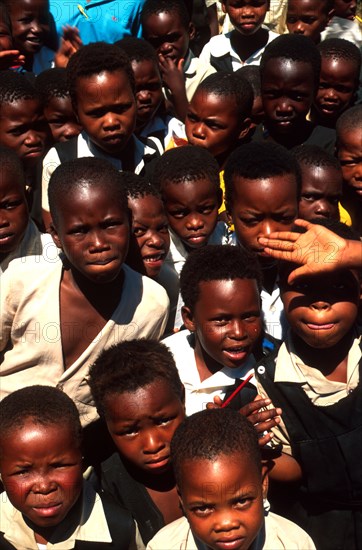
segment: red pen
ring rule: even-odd
[[[246,385],[253,377],[255,373],[251,373],[248,377],[241,382],[241,383],[232,393],[221,406],[221,408],[225,408],[231,401]]]

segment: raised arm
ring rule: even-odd
[[[282,232],[277,232],[270,234],[269,238],[259,238],[260,245],[265,246],[264,251],[275,258],[294,262],[302,265],[289,274],[288,282],[291,283],[301,276],[333,271],[337,268],[361,268],[362,264],[362,243],[358,241],[345,240],[326,228],[322,226],[298,219],[295,223],[300,226],[304,227],[308,230],[302,234],[290,231]]]

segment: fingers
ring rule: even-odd
[[[254,401],[251,402],[244,406],[239,410],[240,414],[241,414],[247,417],[251,415],[260,409],[264,407],[266,407],[271,404],[271,400],[268,398],[263,399],[261,396],[257,396]]]

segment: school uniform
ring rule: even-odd
[[[272,428],[276,441],[283,443],[283,452],[293,455],[302,468],[301,486],[296,489],[285,487],[289,494],[284,502],[276,502],[276,509],[306,529],[320,550],[362,548],[362,394],[360,384],[362,368],[362,348],[360,332],[356,332],[356,337],[349,351],[347,367],[347,383],[328,380],[319,370],[304,364],[297,355],[290,336],[281,347],[277,355],[267,357],[262,363],[266,373],[257,375],[258,393],[271,399],[274,407],[281,407],[283,411],[280,424]]]
[[[149,138],[145,144],[133,135],[127,145],[127,152],[124,156],[127,160],[127,164],[123,161],[108,154],[94,145],[85,131],[82,131],[78,136],[66,142],[58,143],[53,147],[49,151],[43,160],[42,183],[42,209],[49,212],[48,191],[48,187],[50,178],[55,169],[63,162],[77,158],[92,157],[102,158],[108,161],[119,171],[128,170],[141,175],[148,175],[152,170],[155,160],[162,154],[163,150],[160,142],[155,138]]]
[[[313,145],[317,145],[334,156],[336,139],[336,133],[334,129],[329,128],[322,126],[309,123],[309,133],[306,139],[299,144]],[[251,139],[251,141],[263,142],[268,140],[275,141],[270,135],[269,131],[265,125],[261,123],[256,127]],[[290,148],[294,147],[295,143],[291,141]]]
[[[39,550],[42,546],[48,550],[131,550],[135,549],[135,538],[136,532],[135,525],[130,514],[119,506],[108,496],[97,494],[89,483],[84,481],[80,504],[76,503],[77,510],[71,510],[63,522],[58,525],[47,545],[38,545],[35,540],[34,532],[25,521],[21,512],[14,507],[4,493],[0,509],[0,549],[5,550]]]
[[[187,100],[190,102],[196,90],[199,85],[206,77],[215,72],[215,69],[211,65],[200,58],[194,56],[191,50],[189,49],[184,61],[183,70],[184,75],[185,79],[185,85]]]
[[[179,139],[187,140],[185,129],[185,125],[178,119],[169,115],[161,116],[156,114],[139,133],[139,137],[145,139],[151,137],[157,138],[161,143],[164,151],[174,147],[174,138]]]
[[[11,261],[18,258],[23,258],[24,260],[28,256],[41,256],[44,251],[45,257],[47,253],[56,248],[53,240],[50,234],[45,234],[40,232],[33,221],[29,220],[25,233],[21,241],[16,248],[5,257],[0,263],[0,275],[7,269]]]
[[[95,421],[98,417],[87,381],[88,370],[102,351],[117,343],[136,338],[160,338],[164,332],[167,321],[169,301],[165,290],[153,280],[134,271],[126,265],[123,266],[124,278],[121,298],[109,320],[90,344],[68,369],[64,369],[63,353],[60,328],[60,287],[63,270],[63,263],[59,257],[49,258],[29,256],[25,262],[21,259],[14,260],[1,277],[0,310],[1,331],[0,336],[0,398],[22,387],[37,384],[56,386],[65,391],[75,402],[78,408],[83,426]],[[75,329],[70,322],[69,331]],[[83,328],[87,329],[86,319]]]
[[[210,64],[217,71],[234,72],[243,66],[248,65],[260,65],[261,58],[266,46],[279,35],[271,31],[266,27],[262,27],[268,31],[268,38],[265,46],[257,50],[248,58],[243,62],[232,46],[231,39],[232,33],[238,31],[233,31],[212,37],[208,43],[204,47],[200,55],[200,62]]]
[[[249,374],[253,374],[256,362],[252,354],[240,367],[232,368],[224,367],[205,380],[201,381],[199,373],[197,369],[194,347],[195,347],[195,335],[187,330],[183,330],[164,339],[163,343],[169,348],[173,355],[180,378],[185,388],[185,400],[186,414],[190,415],[206,408],[207,403],[212,402],[216,396],[223,399],[228,389],[235,384],[236,379],[241,380],[247,378]],[[255,379],[253,376],[243,394],[248,394],[247,402],[252,401],[256,397]]]
[[[265,521],[255,540],[248,550],[311,550],[315,549],[314,543],[308,535],[301,528],[284,518],[270,512],[265,516]],[[173,522],[165,527],[151,540],[147,546],[147,550],[206,550],[209,548],[201,541],[196,539],[186,518],[184,517]]]

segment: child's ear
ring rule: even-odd
[[[245,118],[242,124],[242,125],[238,140],[239,139],[244,139],[248,134],[250,130],[251,122],[251,118],[249,117],[247,118]]]
[[[188,32],[190,40],[193,40],[195,38],[196,30],[194,24],[191,22],[189,23]]]
[[[262,495],[264,500],[267,499],[268,490],[269,486],[268,467],[266,464],[263,464],[262,467]]]
[[[52,220],[51,220],[49,228],[49,231],[51,235],[56,246],[60,249],[62,249],[62,245],[60,240],[58,236],[58,233]]]
[[[191,311],[189,307],[183,306],[181,309],[182,316],[185,327],[191,332],[195,332],[196,329],[192,312]]]

